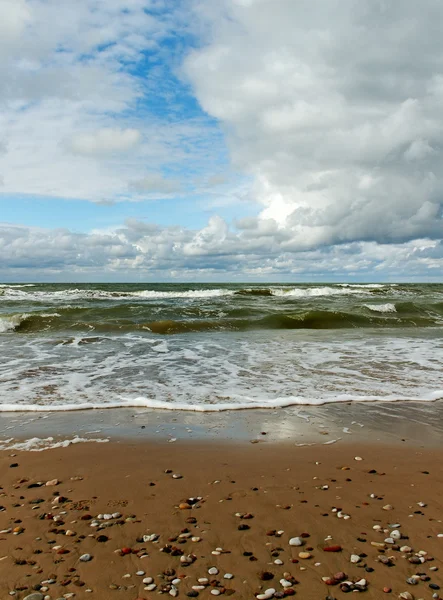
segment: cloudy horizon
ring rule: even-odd
[[[440,34],[443,5],[436,0],[392,2],[371,0],[76,0],[0,0],[0,206],[0,281],[208,281],[443,281],[443,174],[439,168],[443,155],[443,40]]]

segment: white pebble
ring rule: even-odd
[[[217,596],[221,594],[220,590],[213,588],[210,593],[215,596]]]
[[[142,582],[145,584],[149,584],[153,583],[153,578],[151,577],[147,577],[142,580]]]
[[[219,572],[217,568],[216,567],[212,567],[208,569],[208,574],[213,575],[217,575]]]
[[[359,555],[353,554],[352,554],[350,558],[350,562],[354,564],[355,564],[359,563],[361,559]]]
[[[229,573],[227,573],[224,575],[224,579],[230,580],[233,579],[234,575],[233,577],[233,574]]]
[[[302,546],[304,543],[303,539],[299,537],[294,537],[289,540],[289,545],[292,546]]]

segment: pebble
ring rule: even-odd
[[[44,600],[44,598],[43,594],[42,594],[38,592],[25,596],[24,600]]]
[[[47,481],[45,485],[48,486],[54,486],[58,485],[59,482],[58,479],[54,479]]]
[[[92,555],[88,554],[84,554],[80,556],[79,560],[83,562],[88,562],[92,560]]]
[[[402,600],[414,600],[414,596],[409,592],[406,591],[399,594],[399,599]]]
[[[352,554],[350,558],[350,562],[354,564],[356,564],[360,562],[361,560],[360,556],[355,554]]]
[[[217,596],[221,594],[220,590],[213,588],[215,589],[211,589],[210,593],[213,595]]]
[[[292,546],[303,546],[304,544],[304,542],[302,538],[300,537],[294,537],[289,540],[289,545]]]
[[[355,458],[354,456],[354,460],[358,461],[362,461],[363,459],[363,458],[359,456],[356,456]]]
[[[171,597],[176,597],[178,595],[178,591],[176,587],[173,586],[169,591],[169,595],[173,596]]]
[[[307,559],[311,558],[312,554],[311,556],[310,552],[301,552],[298,554],[299,558],[303,559]]]
[[[152,584],[147,585],[144,589],[148,591],[155,591],[157,587],[158,586],[154,583],[150,583]]]
[[[227,573],[224,575],[224,579],[230,580],[233,579],[234,575],[233,577],[233,574],[229,573]]]
[[[394,540],[398,540],[401,539],[402,535],[400,531],[396,529],[392,531],[391,532],[390,537],[394,539]]]
[[[152,584],[153,582],[153,578],[151,577],[146,577],[141,581],[145,584]]]
[[[220,572],[219,571],[216,567],[212,567],[208,569],[208,574],[212,575],[216,575]]]
[[[392,590],[392,588],[386,586],[386,587],[383,588],[383,592],[386,593],[390,593]]]
[[[182,475],[178,473],[174,473],[172,476],[172,478],[177,479],[181,479],[183,476]]]

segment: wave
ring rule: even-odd
[[[0,284],[0,288],[19,288],[32,287],[36,287],[36,284]]]
[[[0,289],[0,296],[6,299],[15,300],[40,301],[51,300],[59,302],[75,300],[110,300],[135,299],[139,300],[200,299],[207,299],[231,296],[258,296],[286,298],[317,298],[335,296],[370,295],[383,293],[391,287],[381,284],[347,284],[316,286],[284,286],[274,285],[267,287],[224,288],[175,290],[120,290],[86,289],[76,288],[57,290],[23,290],[22,287],[35,287],[35,284],[24,284],[20,286],[5,286]]]
[[[242,396],[235,402],[195,404],[187,403],[160,401],[142,397],[123,399],[119,402],[99,403],[88,402],[75,404],[0,404],[0,412],[12,412],[16,413],[27,412],[49,413],[56,412],[66,412],[126,408],[144,408],[162,410],[196,412],[224,412],[229,411],[284,408],[297,405],[312,406],[318,406],[330,403],[345,402],[400,402],[404,401],[417,402],[432,402],[443,399],[443,389],[430,392],[420,397],[395,395],[380,396],[376,395],[361,396],[348,394],[341,394],[326,396],[320,398],[297,396],[264,400]],[[82,440],[83,441],[99,441],[95,439]]]
[[[387,303],[383,304],[364,304],[363,306],[368,309],[375,312],[384,313],[393,313],[397,312],[395,304],[391,303]]]
[[[36,314],[30,313],[23,313],[21,314],[17,314],[0,317],[0,333],[3,333],[20,330],[21,328],[26,329],[26,325],[28,325],[29,329],[38,330],[48,329],[51,325],[45,321],[48,319],[55,319],[61,316],[59,313]]]
[[[141,290],[137,291],[112,291],[88,289],[79,289],[77,288],[64,290],[46,291],[35,291],[27,292],[17,289],[8,288],[1,290],[1,295],[6,298],[26,300],[56,300],[60,301],[78,299],[76,300],[87,299],[108,300],[135,299],[172,299],[176,298],[189,299],[212,298],[234,295],[234,290],[224,289],[210,289],[174,291]]]
[[[289,330],[302,329],[335,329],[391,327],[434,327],[443,325],[441,315],[415,311],[413,313],[397,314],[394,304],[363,305],[375,314],[363,314],[356,312],[313,310],[297,313],[275,313],[259,316],[234,317],[207,319],[163,319],[139,322],[129,318],[111,318],[98,314],[98,319],[81,320],[72,318],[73,310],[50,313],[22,313],[0,317],[0,333],[14,332],[25,333],[44,331],[70,331],[104,333],[128,333],[136,331],[149,331],[155,334],[167,335],[211,331],[244,331],[260,329],[285,329]],[[64,319],[61,313],[68,317]]]
[[[319,310],[296,314],[275,314],[256,319],[222,319],[214,321],[194,320],[195,321],[163,320],[147,323],[142,327],[158,334],[176,334],[192,332],[200,332],[214,330],[242,330],[240,331],[259,329],[335,329],[379,327],[429,327],[441,325],[441,322],[429,317],[412,316],[398,317],[394,319],[390,318],[335,311],[324,311]]]

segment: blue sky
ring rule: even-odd
[[[76,0],[0,0],[0,103],[0,280],[23,280],[231,280],[441,280],[443,271],[442,220],[443,177],[440,169],[443,147],[442,99],[443,43],[433,24],[443,18],[443,8],[437,0],[425,0],[425,10],[412,0],[396,3],[342,0],[174,0]]]

